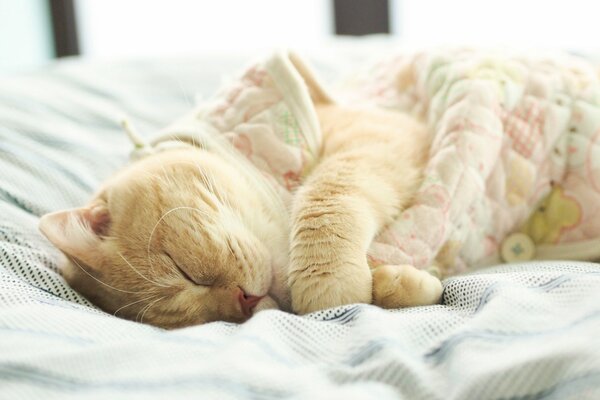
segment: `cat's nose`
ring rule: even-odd
[[[245,293],[241,288],[239,291],[238,298],[243,314],[247,317],[251,317],[253,309],[264,296],[259,296],[249,295]]]

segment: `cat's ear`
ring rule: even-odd
[[[99,248],[103,239],[108,233],[110,226],[110,214],[106,205],[101,203],[90,206],[56,212],[44,215],[40,220],[39,225],[40,231],[60,250],[69,255],[77,258],[85,262],[90,262],[98,256]]]

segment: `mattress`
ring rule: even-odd
[[[443,305],[386,311],[370,305],[350,305],[301,317],[273,310],[260,312],[243,325],[220,322],[170,331],[116,318],[99,310],[67,286],[57,269],[58,252],[37,231],[38,218],[44,213],[83,204],[102,180],[127,162],[130,146],[118,123],[126,115],[142,133],[150,135],[190,108],[197,97],[209,97],[225,79],[243,68],[250,55],[215,55],[183,59],[106,62],[65,61],[36,72],[0,77],[0,399],[118,399],[229,398],[420,399],[600,399],[600,269],[598,264],[554,261],[500,266],[444,280]],[[364,48],[338,49],[308,55],[325,81],[336,79],[344,70],[366,57]]]

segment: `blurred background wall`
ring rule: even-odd
[[[82,49],[84,54],[96,57],[167,54],[166,55],[273,45],[315,45],[333,33],[330,1],[324,0],[236,0],[200,1],[180,0],[80,0],[76,3]]]
[[[0,0],[0,70],[8,70],[34,66],[42,64],[54,56],[54,51],[51,26],[51,21],[49,17],[49,8],[47,0]]]
[[[514,0],[230,0],[205,1],[183,0],[0,0],[0,72],[17,71],[38,67],[58,56],[79,55],[92,59],[167,56],[208,52],[261,49],[276,46],[310,48],[331,40],[336,34],[351,35],[383,33],[412,46],[448,43],[550,47],[598,53],[600,2],[585,0],[558,0],[536,1]]]

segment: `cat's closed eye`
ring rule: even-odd
[[[214,284],[214,280],[202,280],[197,278],[193,278],[185,269],[180,267],[180,266],[173,258],[169,253],[165,252],[164,251],[164,255],[169,258],[175,267],[182,276],[186,280],[195,285],[209,287]]]

